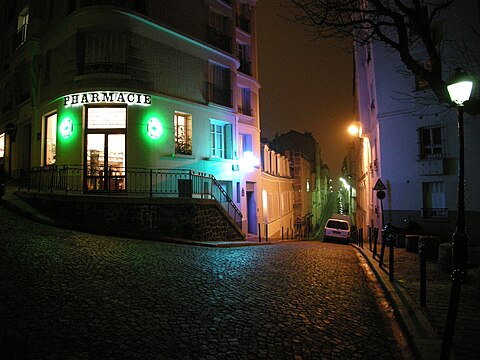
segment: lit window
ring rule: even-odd
[[[434,127],[425,127],[419,129],[420,147],[420,159],[426,159],[443,158],[442,129],[439,125]]]
[[[211,142],[211,157],[217,158],[221,158],[232,159],[232,128],[231,124],[213,120],[212,119],[210,124]]]
[[[18,17],[17,28],[16,43],[17,47],[26,42],[27,36],[27,28],[29,21],[29,9],[30,8],[26,7],[20,13]]]
[[[174,117],[175,137],[175,153],[177,154],[192,155],[192,118],[190,114],[179,113],[175,113]]]
[[[56,156],[57,122],[57,114],[55,113],[50,115],[45,118],[45,165],[50,165],[55,164],[56,160]]]
[[[3,158],[5,155],[5,133],[1,133],[0,136],[0,158]]]

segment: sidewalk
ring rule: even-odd
[[[440,359],[440,354],[443,334],[450,297],[451,285],[449,274],[440,271],[435,261],[427,259],[427,300],[425,308],[420,306],[420,260],[418,254],[407,251],[403,248],[395,248],[394,275],[394,282],[389,282],[388,265],[388,248],[385,252],[384,266],[380,269],[377,256],[375,260],[366,243],[362,249],[354,245],[362,254],[366,258],[395,310],[396,315],[411,343],[421,359]],[[479,269],[469,270],[466,281],[462,284],[462,288],[451,354],[451,359],[480,359],[480,295],[476,283]]]

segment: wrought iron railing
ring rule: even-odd
[[[207,98],[209,102],[211,102],[228,107],[232,107],[232,90],[227,88],[222,87],[211,83],[207,83]]]
[[[439,219],[444,220],[448,219],[448,209],[446,208],[422,208],[422,218],[427,219]]]
[[[227,34],[218,30],[218,29],[212,27],[208,27],[208,43],[225,51],[229,53],[231,53],[232,49],[232,37]]]
[[[82,165],[67,165],[59,166],[53,165],[51,166],[35,167],[21,172],[19,180],[19,189],[46,191],[81,192],[85,194],[100,194],[108,193],[109,195],[124,194],[149,197],[176,197],[210,199],[217,201],[237,224],[241,227],[242,215],[225,190],[213,175],[188,169],[179,169],[111,168],[105,172],[98,172],[86,171]]]

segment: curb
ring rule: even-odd
[[[394,282],[390,282],[388,278],[388,273],[383,269],[379,267],[377,263],[367,256],[363,249],[353,244],[351,244],[365,259],[374,273],[386,296],[395,312],[395,315],[404,331],[410,345],[412,349],[419,358],[425,360],[435,360],[439,359],[442,341],[435,331],[423,312],[422,308],[418,305],[407,291]]]

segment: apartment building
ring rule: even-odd
[[[170,1],[132,0],[21,0],[17,1],[1,0],[0,5],[0,28],[3,35],[0,42],[0,155],[10,176],[31,186],[33,171],[54,171],[56,190],[79,191],[84,195],[106,193],[110,195],[146,193],[162,196],[172,194],[205,196],[213,194],[212,187],[219,186],[223,202],[242,216],[239,225],[245,234],[256,227],[263,208],[253,205],[261,203],[260,136],[255,17],[255,0],[192,0]],[[161,179],[161,173],[173,179],[172,185]],[[182,177],[179,170],[190,172],[188,178]],[[199,185],[192,179],[192,174],[201,179]],[[68,169],[62,175],[58,175],[61,169]],[[68,175],[68,186],[62,178]]]
[[[364,46],[357,46],[355,50],[355,65],[358,120],[361,125],[360,143],[356,144],[357,152],[356,188],[357,192],[357,222],[359,228],[382,227],[382,214],[385,221],[399,227],[404,227],[404,220],[414,221],[421,225],[426,233],[439,236],[444,241],[449,241],[454,231],[457,211],[459,146],[456,109],[448,104],[439,104],[435,99],[432,91],[407,70],[397,53],[377,42],[370,42]],[[478,36],[471,31],[471,26],[479,28],[480,10],[477,3],[471,2],[467,5],[462,2],[449,7],[441,13],[435,24],[435,38],[442,57],[443,79],[448,80],[457,66],[463,67],[478,78],[480,63],[472,61],[478,48]],[[466,215],[467,227],[472,243],[480,244],[480,240],[476,226],[480,219],[480,185],[478,175],[480,160],[478,154],[480,123],[478,116],[465,114]],[[383,215],[381,204],[373,189],[379,178],[386,186],[386,196],[383,202]],[[420,49],[413,55],[419,59],[423,58],[426,69],[430,63],[426,54]],[[469,52],[461,52],[460,46],[467,46],[473,51]],[[474,97],[479,95],[478,80],[475,84]]]

